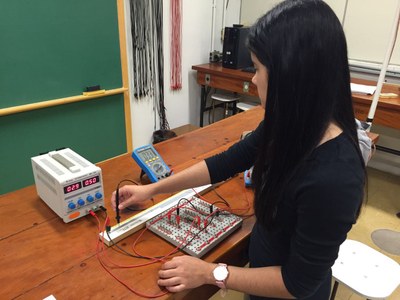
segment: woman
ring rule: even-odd
[[[226,151],[169,178],[147,186],[126,186],[120,189],[121,201],[120,208],[151,198],[155,194],[175,191],[221,181],[254,165],[253,180],[255,192],[254,207],[257,220],[252,232],[249,252],[250,268],[242,268],[231,266],[220,266],[187,256],[176,257],[161,266],[158,283],[173,293],[205,284],[212,284],[246,293],[253,299],[329,299],[331,283],[331,267],[337,257],[339,247],[356,220],[362,203],[365,178],[365,169],[359,147],[351,98],[350,81],[345,37],[340,23],[332,10],[321,0],[294,0],[283,2],[258,20],[250,30],[248,44],[256,71],[252,81],[256,85],[265,114],[264,120],[252,134]],[[226,272],[220,276],[216,274],[218,269]],[[114,195],[112,201],[115,207]]]

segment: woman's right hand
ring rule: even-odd
[[[145,201],[151,199],[153,195],[151,191],[152,191],[152,185],[150,184],[148,185],[126,185],[119,188],[119,209],[121,210],[129,206],[140,204]],[[116,210],[116,191],[114,191],[111,197],[111,204],[114,211]]]
[[[144,202],[151,199],[154,196],[161,193],[172,193],[190,188],[209,184],[211,181],[207,165],[204,160],[202,160],[194,165],[178,173],[157,182],[145,185],[126,185],[120,188],[119,189],[119,209],[121,210],[129,206],[143,207]],[[116,209],[116,192],[113,192],[111,199],[111,205],[115,212]]]

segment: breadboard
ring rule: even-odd
[[[180,200],[177,205],[163,212],[146,222],[146,226],[153,232],[179,248],[186,253],[196,257],[200,257],[204,255],[212,249],[242,225],[243,220],[238,216],[213,206],[211,211],[211,204],[194,196],[190,198]],[[179,204],[179,214],[177,210]]]
[[[105,231],[100,233],[100,238],[107,246],[111,246],[112,244],[117,242],[139,230],[144,227],[146,222],[150,219],[164,211],[176,205],[181,198],[190,198],[194,195],[206,192],[211,186],[210,184],[202,186],[192,189],[188,189],[180,192],[170,197],[131,217],[112,227],[108,234]]]

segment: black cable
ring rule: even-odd
[[[118,225],[120,222],[120,216],[119,201],[119,187],[117,187],[116,192],[116,217],[115,217]]]
[[[230,204],[219,194],[215,188],[213,189],[214,193],[219,197],[217,198],[220,198],[225,205],[230,208]],[[215,203],[217,203],[216,201]]]
[[[188,246],[193,240],[199,236],[201,232],[202,232],[211,224],[215,217],[217,217],[221,214],[224,214],[224,213],[220,213],[221,211],[217,206],[217,210],[215,214],[213,214],[211,220],[200,230],[184,245],[178,249],[182,250]],[[180,201],[184,200],[188,201],[186,202],[191,205],[195,211],[204,216],[209,216],[209,215],[200,210],[192,203],[191,199],[183,198],[182,198],[178,201],[177,206],[177,215],[179,215]],[[221,201],[216,201],[218,202],[211,203],[210,206],[210,210],[215,203],[224,203]],[[229,205],[225,200],[225,204],[229,207]],[[225,215],[230,214],[226,212]],[[214,212],[210,211],[210,214]]]
[[[182,199],[181,197],[176,206],[177,208],[177,215],[179,215],[179,211],[180,205],[181,200],[186,200],[188,204],[190,204],[193,208],[195,211],[204,216],[207,216],[207,214],[197,208],[191,201],[192,200],[183,197]]]
[[[140,183],[137,183],[139,182],[132,180],[126,179],[121,181],[120,181],[117,188],[119,189],[119,186],[122,182],[127,181],[136,185],[140,185]],[[130,207],[126,207],[124,208],[130,211],[137,211],[137,209],[131,209]],[[154,199],[153,198],[149,199],[153,202],[154,205]],[[144,172],[143,169],[142,172]],[[118,201],[119,203],[119,198]],[[117,195],[116,196],[117,198]]]
[[[132,183],[136,185],[138,185],[139,184],[135,181],[128,179],[122,179],[118,184],[116,188],[116,218],[115,216],[118,225],[120,222],[120,217],[119,200],[119,192],[120,184],[124,182],[128,182]]]
[[[194,235],[190,241],[189,241],[183,246],[178,249],[182,250],[188,246],[189,246],[192,241],[199,236],[201,232],[202,232],[211,224],[213,220],[216,216],[215,214],[214,214],[211,219],[210,222],[208,222],[206,226],[205,226]]]
[[[215,193],[223,202],[227,207],[231,208],[229,203],[219,194],[215,188],[213,190]],[[244,219],[245,219],[254,215],[255,214],[250,214],[246,215],[245,213],[243,214],[239,214],[235,213],[235,215],[236,215],[243,218]],[[250,207],[248,207],[246,213],[250,210]],[[215,202],[213,203],[219,203],[217,202],[219,201]]]

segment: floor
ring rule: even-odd
[[[400,232],[400,220],[396,215],[400,210],[400,177],[370,168],[368,168],[368,202],[363,210],[357,223],[350,232],[348,238],[362,242],[378,250],[400,263],[400,256],[391,254],[377,247],[373,242],[371,238],[371,233],[377,229],[389,229]],[[359,300],[364,299],[340,284],[335,300]],[[218,292],[210,299],[215,300],[225,299],[234,300],[243,300],[243,294],[233,291],[229,291],[225,298],[221,298]],[[400,299],[400,287],[398,287],[388,300]]]

